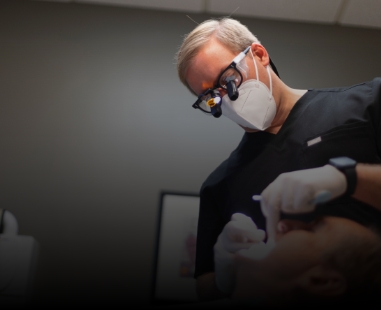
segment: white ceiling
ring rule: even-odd
[[[347,26],[381,28],[381,0],[41,0],[48,1],[74,3],[86,3],[108,5],[113,5],[142,8],[153,9],[177,11],[192,13],[210,13],[224,16],[229,15],[234,11],[233,16],[241,16],[271,19],[294,21],[315,23],[336,24]]]

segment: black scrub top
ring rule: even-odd
[[[275,135],[265,132],[245,133],[239,145],[231,154],[207,179],[203,184],[200,191],[200,206],[198,227],[195,276],[214,271],[213,248],[219,234],[234,213],[239,212],[251,217],[259,229],[265,230],[265,219],[260,210],[260,203],[252,200],[252,196],[260,193],[282,173],[325,166],[331,158],[342,156],[350,157],[360,163],[381,163],[381,78],[376,78],[372,81],[344,88],[320,89],[311,89],[297,101],[279,132]],[[365,225],[372,224],[381,227],[381,212],[370,206],[349,197],[340,197],[316,209],[315,214],[346,217]],[[309,215],[298,215],[299,219],[309,221]],[[308,141],[321,141],[314,144]]]

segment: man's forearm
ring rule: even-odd
[[[363,164],[359,163],[356,167],[357,179],[357,183],[355,191],[352,197],[358,200],[366,203],[376,208],[381,211],[381,165],[369,164]]]
[[[215,273],[209,273],[201,275],[197,278],[196,287],[197,292],[199,299],[203,301],[214,300],[228,297],[230,297],[218,290],[215,280]]]

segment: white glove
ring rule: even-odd
[[[235,253],[242,249],[248,249],[255,243],[263,241],[265,237],[265,233],[263,230],[259,230],[250,217],[240,213],[236,213],[231,216],[231,221],[227,223],[218,238],[214,248],[215,277],[217,288],[222,292],[229,294],[233,292],[234,288],[234,279],[235,277],[233,267],[233,258]]]
[[[276,243],[267,243],[262,242],[254,244],[248,249],[243,249],[237,252],[241,255],[254,260],[260,260],[266,257],[269,253],[274,247]]]
[[[344,174],[334,167],[330,165],[317,168],[303,170],[280,174],[261,194],[261,208],[262,212],[266,218],[266,227],[268,238],[274,238],[281,211],[285,213],[301,213],[312,212],[315,208],[315,204],[325,202],[340,196],[345,192],[347,186],[347,182]]]

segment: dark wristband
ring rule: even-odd
[[[336,157],[338,158],[333,158],[329,160],[329,164],[333,166],[339,170],[344,174],[346,178],[347,184],[346,192],[343,194],[350,197],[354,192],[356,188],[357,183],[357,179],[356,168],[357,162],[350,158],[346,157]]]
[[[347,181],[347,188],[345,194],[345,195],[350,196],[354,193],[357,184],[357,180],[356,167],[352,167],[354,168],[350,168],[346,169],[344,173],[346,177]]]

